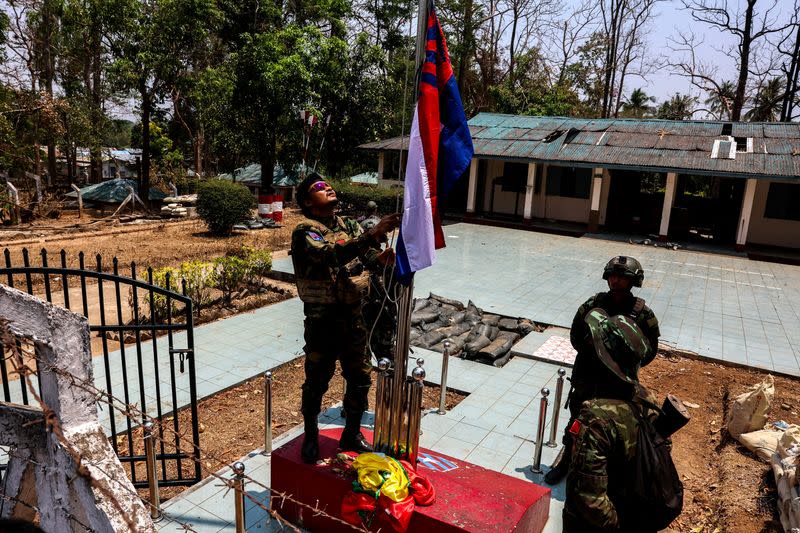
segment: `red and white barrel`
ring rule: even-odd
[[[261,218],[273,218],[273,195],[258,195],[258,213]]]
[[[277,222],[282,222],[283,200],[283,195],[274,195],[272,198],[272,207],[271,211],[273,220]]]

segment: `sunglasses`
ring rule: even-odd
[[[309,192],[317,192],[322,191],[329,187],[329,186],[326,182],[322,181],[318,181],[314,183],[309,187]]]

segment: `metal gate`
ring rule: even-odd
[[[116,256],[112,261],[110,269],[104,267],[101,256],[97,254],[93,270],[86,267],[84,252],[79,253],[77,264],[69,260],[64,249],[59,254],[58,266],[50,266],[46,249],[40,252],[40,266],[33,266],[27,249],[22,250],[22,266],[13,266],[11,250],[4,249],[4,265],[0,265],[0,282],[84,315],[89,321],[95,365],[95,387],[127,405],[133,405],[158,423],[157,461],[159,466],[159,486],[192,485],[201,479],[200,451],[194,351],[192,301],[187,292],[186,282],[171,279],[169,272],[155,281],[152,268],[147,268],[145,279],[139,279],[135,262],[129,265],[129,276],[122,275]],[[147,487],[144,451],[141,446],[141,434],[135,431],[140,421],[110,407],[107,401],[100,399],[98,405],[113,447],[137,487]],[[24,380],[10,373],[2,346],[0,346],[0,377],[3,401],[28,404],[29,399]],[[96,362],[102,355],[102,365]]]

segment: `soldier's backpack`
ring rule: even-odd
[[[658,433],[650,419],[643,416],[638,405],[630,403],[638,422],[638,436],[637,449],[628,485],[629,490],[627,494],[625,520],[630,528],[637,531],[656,531],[664,529],[681,514],[683,503],[683,485],[672,459],[669,441]]]

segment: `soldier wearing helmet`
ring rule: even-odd
[[[626,315],[609,316],[603,309],[595,308],[588,312],[585,321],[598,361],[615,387],[606,389],[603,395],[583,402],[580,412],[574,421],[570,423],[569,430],[575,441],[573,456],[566,484],[566,495],[563,513],[563,532],[612,531],[645,531],[635,525],[628,502],[629,487],[638,445],[639,418],[654,418],[661,413],[651,393],[638,383],[638,371],[641,364],[652,353],[650,342],[632,318]]]
[[[660,333],[657,319],[644,300],[633,295],[631,291],[632,287],[641,287],[644,279],[644,272],[638,260],[625,256],[615,256],[607,263],[603,272],[603,279],[607,281],[609,290],[593,296],[580,306],[574,317],[570,334],[570,340],[577,353],[571,377],[572,386],[570,392],[568,402],[570,417],[567,427],[568,429],[578,414],[584,401],[594,398],[602,397],[615,392],[619,385],[617,380],[610,376],[606,366],[599,359],[592,342],[591,332],[585,320],[590,311],[595,308],[600,308],[610,316],[620,315],[630,317],[648,341],[650,349],[642,356],[641,367],[649,364],[656,355]],[[569,431],[565,431],[563,441],[564,447],[550,470],[545,476],[545,481],[550,484],[558,483],[566,474],[569,467],[572,438]]]

